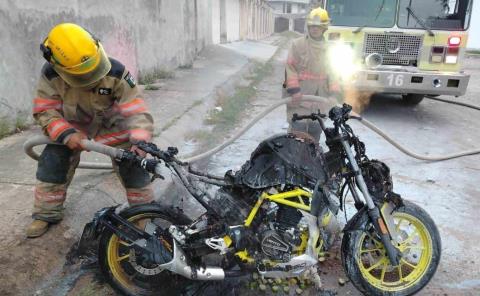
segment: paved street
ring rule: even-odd
[[[93,214],[103,207],[121,204],[126,201],[125,193],[116,176],[110,170],[78,170],[68,192],[68,196],[65,206],[65,219],[41,237],[33,240],[25,238],[24,229],[31,220],[30,216],[33,203],[33,190],[35,182],[36,163],[23,153],[22,145],[29,138],[40,133],[39,128],[35,127],[27,131],[0,140],[0,205],[2,212],[0,219],[0,279],[0,295],[66,295],[82,273],[64,267],[69,250],[80,237],[84,225],[93,218]],[[214,107],[217,92],[229,94],[241,78],[249,72],[253,62],[246,56],[224,46],[209,46],[202,51],[191,68],[175,70],[175,79],[163,79],[154,84],[159,90],[145,91],[146,101],[155,119],[155,141],[161,147],[178,146],[182,152],[188,152],[189,148],[185,143],[184,137],[194,126],[201,126],[206,112]],[[277,47],[268,45],[280,37],[276,36],[261,42],[236,43],[241,49],[257,52],[257,46],[261,60],[268,60]],[[95,153],[82,153],[82,160],[100,162],[111,162],[108,158]],[[161,191],[168,188],[168,181],[157,180],[154,185],[156,196],[160,197]]]
[[[471,156],[440,162],[429,162],[413,159],[403,154],[384,140],[357,122],[351,123],[357,135],[366,143],[368,157],[385,161],[390,167],[393,175],[394,189],[406,199],[414,202],[426,209],[438,226],[442,239],[442,259],[434,280],[419,294],[424,295],[477,295],[480,288],[480,261],[478,257],[480,250],[480,233],[476,226],[480,204],[480,191],[477,185],[480,179],[480,155]],[[420,154],[432,155],[444,155],[480,147],[480,140],[478,130],[480,123],[479,111],[471,110],[457,106],[425,99],[420,105],[413,107],[403,105],[400,97],[384,95],[375,95],[363,115],[403,145]],[[220,173],[228,167],[239,168],[249,156],[259,142],[275,133],[286,132],[285,108],[279,108],[259,123],[231,146],[212,158],[210,167]],[[465,61],[465,71],[472,74],[467,95],[457,99],[474,104],[480,104],[480,59],[471,57]],[[257,112],[266,106],[279,95],[278,84],[282,68],[278,66],[275,78],[271,78],[264,82],[254,108]],[[339,289],[335,276],[343,276],[340,265],[327,262],[325,267],[329,271],[329,275],[323,275],[328,287],[338,288],[339,295],[359,295],[351,285]]]
[[[78,239],[81,228],[97,209],[124,201],[123,193],[114,175],[109,172],[81,170],[75,179],[67,203],[67,219],[39,240],[27,240],[21,235],[29,218],[34,180],[35,163],[24,156],[21,147],[23,141],[37,131],[35,130],[0,140],[0,191],[0,205],[6,212],[0,219],[0,226],[4,229],[0,235],[0,275],[5,284],[0,286],[1,295],[30,295],[35,291],[40,291],[40,295],[49,295],[52,286],[58,286],[55,295],[78,295],[79,285],[89,285],[92,278],[81,279],[74,290],[70,291],[75,282],[62,268],[69,248]],[[480,176],[480,155],[442,162],[428,162],[416,160],[404,155],[382,139],[358,123],[352,123],[354,129],[366,145],[368,156],[387,162],[392,171],[395,191],[426,209],[439,227],[443,245],[441,264],[434,279],[419,295],[475,295],[480,288],[480,260],[476,257],[480,252],[480,233],[476,227],[480,198],[480,191],[477,186]],[[255,45],[241,44],[234,48],[216,48],[204,52],[191,68],[178,71],[176,80],[159,82],[160,90],[150,93],[148,101],[158,121],[156,141],[163,146],[174,144],[182,151],[194,150],[182,137],[195,126],[200,128],[208,110],[214,106],[214,100],[208,99],[218,90],[215,86],[233,83],[228,77],[242,73],[248,65],[248,59],[238,52],[251,53]],[[398,97],[382,95],[374,97],[363,115],[402,144],[420,154],[441,155],[480,147],[479,131],[480,117],[479,112],[426,99],[417,107],[404,106]],[[213,157],[208,165],[211,170],[219,174],[242,165],[259,142],[275,133],[286,132],[285,108],[281,107],[270,114],[231,146]],[[280,97],[286,51],[282,51],[274,57],[274,72],[259,83],[256,96],[245,116],[244,123]],[[338,277],[345,277],[337,259],[333,258],[322,265],[322,277],[326,288],[338,291],[339,295],[360,295],[350,284],[340,288],[337,283]],[[472,75],[467,95],[457,99],[480,105],[480,58],[468,58],[464,69]],[[59,285],[55,280],[41,286],[35,284],[41,277],[56,277],[64,279]],[[268,43],[259,45],[265,54],[259,60],[267,61],[273,52]],[[90,154],[89,160],[105,160]],[[112,292],[105,288],[105,296]],[[24,259],[27,253],[32,259]],[[203,104],[195,104],[199,99]]]
[[[480,204],[480,191],[477,186],[480,179],[480,155],[470,156],[448,161],[432,163],[415,160],[401,154],[384,141],[363,128],[359,132],[364,130],[366,146],[371,155],[387,162],[392,169],[396,190],[406,198],[417,203],[426,209],[438,225],[442,239],[442,260],[436,275],[432,282],[425,291],[425,295],[446,293],[456,295],[477,295],[480,288],[480,262],[478,258],[480,234],[476,226],[478,222],[478,208]],[[400,102],[377,96],[364,116],[371,120],[404,145],[421,154],[436,155],[444,155],[480,147],[480,141],[478,129],[480,125],[480,117],[478,111],[434,101],[425,100],[416,108],[402,107]],[[479,105],[480,103],[480,58],[470,58],[465,61],[465,70],[472,75],[466,96],[457,99]]]

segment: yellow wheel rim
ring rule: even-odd
[[[127,273],[122,265],[122,263],[130,258],[131,252],[125,254],[125,251],[121,252],[121,246],[127,247],[129,245],[127,243],[121,240],[114,233],[108,242],[107,253],[107,258],[109,267],[113,277],[122,286],[132,291],[139,289],[137,285],[133,282],[133,276]],[[155,214],[142,214],[131,217],[127,220],[133,223],[139,228],[143,228],[139,225],[146,219],[156,218]]]
[[[383,291],[396,292],[410,288],[420,281],[428,269],[432,260],[433,246],[432,239],[425,225],[417,218],[409,214],[401,212],[394,212],[394,219],[396,231],[399,235],[397,248],[403,253],[399,266],[392,266],[389,261],[384,248],[380,240],[367,233],[363,233],[360,242],[360,253],[356,255],[358,265],[362,275],[371,285]]]

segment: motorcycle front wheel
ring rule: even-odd
[[[342,243],[342,261],[345,272],[356,288],[366,295],[393,295],[398,296],[413,295],[422,289],[433,277],[439,264],[441,253],[441,242],[437,227],[429,215],[420,207],[408,201],[404,201],[404,206],[399,208],[393,213],[396,231],[398,236],[396,247],[401,251],[402,257],[398,266],[392,266],[387,256],[381,240],[376,234],[371,223],[366,215],[357,221],[356,230],[345,233]]]
[[[129,247],[127,243],[123,241],[116,235],[107,229],[101,234],[99,242],[98,259],[101,272],[107,282],[119,293],[123,295],[146,295],[173,295],[178,293],[180,289],[187,280],[181,276],[173,274],[167,270],[163,270],[158,265],[142,263],[134,249]],[[137,228],[141,229],[145,227],[146,222],[151,222],[163,228],[168,228],[171,224],[182,225],[188,225],[191,221],[181,213],[173,212],[173,209],[163,207],[157,204],[147,204],[132,207],[126,210],[119,215],[121,216],[134,224]]]

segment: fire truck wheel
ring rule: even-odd
[[[424,98],[424,95],[422,94],[406,94],[408,95],[403,95],[403,100],[406,105],[416,105],[420,103]]]

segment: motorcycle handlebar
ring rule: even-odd
[[[329,119],[333,121],[336,128],[337,129],[343,124],[350,118],[353,118],[357,116],[350,116],[350,112],[352,111],[352,107],[349,105],[344,103],[342,107],[336,106],[331,108],[328,115]],[[324,114],[322,114],[319,109],[317,113],[312,113],[309,115],[299,115],[296,113],[293,114],[292,119],[293,122],[308,119],[313,120],[317,120],[320,125],[322,130],[325,131],[326,129],[324,123],[322,119],[328,116]]]
[[[314,113],[313,113],[309,115],[299,115],[296,113],[294,113],[292,117],[292,121],[299,121],[307,119],[314,120],[318,119],[317,118]]]
[[[328,116],[328,118],[334,122],[335,123],[341,123],[346,121],[351,117],[356,117],[354,116],[350,116],[350,112],[352,111],[352,107],[349,105],[344,103],[342,107],[336,106],[330,109]],[[299,115],[295,112],[292,117],[292,121],[298,121],[308,119],[322,121],[320,120],[327,117],[327,115],[326,114],[322,114],[319,110],[317,113],[312,113],[309,115]]]

